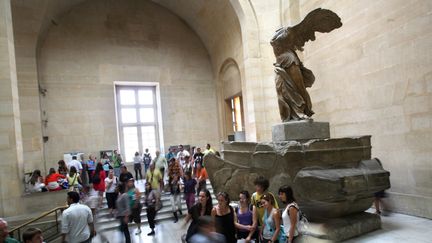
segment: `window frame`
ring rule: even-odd
[[[162,117],[160,95],[159,83],[155,82],[139,82],[119,81],[115,81],[114,84],[115,106],[117,135],[117,145],[126,163],[132,162],[134,161],[126,161],[123,127],[137,127],[138,145],[138,151],[141,155],[144,151],[142,132],[142,127],[149,126],[154,126],[155,130],[155,150],[160,149],[162,152],[164,146]],[[136,123],[122,123],[121,108],[131,108],[135,109],[136,115]],[[134,90],[135,96],[135,104],[131,105],[122,105],[120,93],[121,90]],[[145,104],[139,104],[139,98],[138,96],[139,90],[151,90],[153,95],[153,105]],[[141,122],[140,113],[140,108],[153,108],[154,112],[154,122]],[[155,151],[149,151],[154,155]]]

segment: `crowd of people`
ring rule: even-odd
[[[128,170],[120,154],[115,151],[110,159],[105,154],[99,162],[92,154],[87,161],[79,161],[74,155],[69,163],[58,161],[58,171],[51,167],[48,176],[44,180],[39,170],[34,172],[31,179],[31,183],[34,187],[34,191],[52,191],[61,190],[66,183],[69,189],[67,199],[70,206],[63,214],[61,231],[65,240],[69,242],[88,242],[95,233],[93,222],[98,208],[102,207],[103,198],[106,198],[110,217],[116,217],[120,224],[120,230],[123,234],[126,243],[131,242],[128,224],[133,221],[137,226],[136,234],[141,234],[141,211],[145,208],[150,229],[149,236],[155,235],[155,221],[156,215],[161,206],[161,194],[170,194],[171,208],[175,223],[179,221],[179,216],[183,214],[182,195],[186,202],[186,216],[183,225],[189,225],[182,239],[186,242],[225,242],[230,243],[242,239],[246,242],[293,242],[298,233],[299,210],[290,187],[280,187],[279,192],[279,199],[288,205],[281,211],[275,197],[269,190],[269,182],[266,178],[258,177],[255,181],[255,191],[251,194],[247,191],[240,192],[238,206],[232,207],[230,197],[226,192],[220,192],[216,195],[217,205],[212,205],[212,196],[206,188],[206,183],[208,176],[204,162],[204,156],[209,153],[217,153],[208,145],[203,153],[200,148],[194,148],[190,151],[179,145],[175,154],[171,148],[165,156],[156,150],[154,159],[147,149],[141,156],[137,151],[133,160],[135,177]],[[142,193],[136,186],[136,181],[145,183],[145,189]],[[144,167],[144,177],[141,175]],[[194,202],[197,195],[198,201]]]
[[[292,243],[299,234],[298,228],[300,217],[300,210],[295,200],[291,187],[287,186],[283,186],[279,188],[278,194],[280,201],[287,205],[283,209],[279,209],[276,198],[272,193],[267,191],[270,182],[264,177],[259,177],[254,181],[255,187],[255,191],[252,195],[247,191],[243,191],[239,193],[239,204],[234,208],[230,203],[230,196],[225,192],[219,192],[216,196],[217,204],[213,206],[211,196],[208,190],[202,189],[199,193],[199,202],[190,208],[185,219],[185,224],[191,222],[187,231],[183,239],[184,242],[198,243],[203,242],[219,242],[234,243],[241,239],[245,242],[263,242],[267,243],[272,242],[283,243],[287,242]]]

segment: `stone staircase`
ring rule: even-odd
[[[108,208],[107,207],[106,198],[103,201],[103,207],[97,211],[96,222],[96,228],[98,232],[104,232],[118,229],[119,225],[118,219],[114,217],[110,217]],[[157,212],[156,219],[157,223],[170,220],[174,221],[174,217],[172,212],[170,198],[170,193],[162,193],[161,198],[163,206],[161,210]],[[205,187],[211,192],[213,205],[217,203],[212,186],[208,179]],[[146,209],[144,205],[141,215],[141,225],[147,225],[148,223]],[[183,215],[178,215],[180,219],[184,217],[187,213],[186,203],[182,195],[182,199],[181,201],[182,205],[182,209]],[[133,222],[129,224],[129,227],[134,227],[136,224]],[[135,183],[138,183],[144,185],[144,181],[139,181]],[[196,203],[198,199],[196,196]],[[140,190],[142,188],[138,187]],[[143,201],[143,195],[142,198]]]

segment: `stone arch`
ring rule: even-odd
[[[243,61],[240,67],[243,83],[242,81],[242,86],[244,105],[244,112],[248,114],[245,118],[246,140],[249,141],[257,141],[258,136],[257,133],[257,122],[255,101],[258,97],[256,96],[263,96],[262,92],[261,77],[261,69],[255,67],[260,64],[262,55],[260,44],[260,27],[254,6],[251,0],[245,1],[233,0],[231,3],[237,15],[240,24],[242,35]]]
[[[219,108],[220,126],[220,136],[225,139],[227,139],[227,135],[233,134],[233,129],[232,125],[231,105],[226,101],[236,96],[242,96],[242,77],[240,69],[236,61],[232,58],[227,58],[223,63],[220,68],[218,75],[217,84],[217,92]],[[243,106],[241,110],[244,110]]]
[[[40,54],[38,58],[40,79],[48,92],[42,103],[43,109],[48,113],[49,121],[46,133],[51,137],[46,145],[46,160],[55,161],[61,151],[76,151],[83,147],[87,150],[83,152],[96,154],[100,148],[112,149],[118,147],[117,141],[113,86],[113,81],[148,82],[159,82],[164,130],[170,135],[164,137],[165,147],[175,144],[217,144],[218,139],[216,95],[213,70],[208,52],[198,35],[181,19],[171,11],[151,1],[130,0],[118,2],[114,1],[92,0],[74,6],[60,18],[56,26],[50,27],[40,49]],[[79,137],[73,134],[73,129],[79,130],[81,134],[91,134],[97,142],[80,146]],[[77,123],[70,124],[67,118],[85,116],[95,124]],[[200,122],[191,122],[188,118],[196,116],[199,109]],[[195,130],[200,132],[185,134],[184,130]],[[65,125],[60,130],[60,123]]]

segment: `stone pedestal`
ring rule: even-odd
[[[293,188],[296,200],[302,211],[310,222],[308,230],[295,242],[338,242],[361,235],[380,228],[381,224],[380,217],[376,215],[363,212],[372,206],[374,198],[374,193],[390,188],[389,172],[384,170],[379,160],[371,157],[371,136],[340,138],[330,138],[329,123],[305,120],[285,123],[273,126],[273,141],[257,143],[247,142],[223,142],[221,157],[210,155],[205,156],[206,168],[215,191],[225,191],[230,195],[236,195],[243,190],[254,191],[254,180],[260,176],[268,177],[270,184],[269,191],[277,194],[279,186],[288,185]]]
[[[311,120],[292,121],[279,124],[272,126],[272,142],[283,141],[300,140],[321,139],[325,139],[330,138],[330,131],[328,122],[315,122]]]

